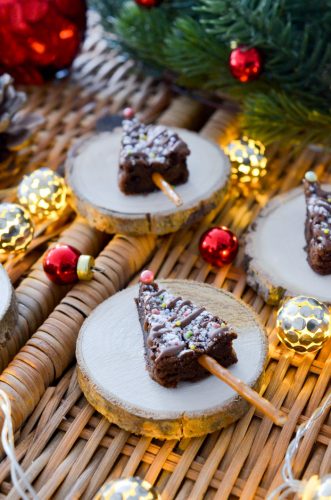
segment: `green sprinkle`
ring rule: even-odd
[[[194,344],[190,344],[189,348],[192,350],[196,350],[196,345]]]
[[[161,305],[162,309],[164,309],[168,306],[167,305],[164,301]]]
[[[184,336],[187,340],[188,339],[192,337],[193,336],[193,332],[190,330],[188,331],[184,334]]]
[[[176,326],[180,327],[181,325],[181,321],[176,321],[175,324]]]

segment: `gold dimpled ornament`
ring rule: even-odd
[[[257,184],[261,178],[265,176],[267,172],[266,168],[267,164],[267,159],[265,155],[265,146],[260,141],[256,141],[245,136],[240,139],[231,141],[225,148],[225,152],[228,156],[231,162],[231,177],[232,179],[244,184]]]
[[[30,211],[32,215],[36,216],[40,219],[50,218],[54,218],[62,211],[66,204],[67,189],[63,178],[48,168],[41,168],[25,176],[19,185],[17,193],[19,202]]]
[[[24,251],[31,241],[33,237],[34,229],[29,212],[19,205],[10,203],[2,203],[0,206],[0,254],[15,252]]]
[[[124,478],[108,482],[102,487],[94,498],[94,500],[161,500],[161,498],[153,486],[152,486],[146,481],[138,477],[134,477],[130,478]]]
[[[327,306],[314,298],[303,296],[297,296],[286,301],[280,308],[277,314],[277,331],[279,339],[289,348],[299,353],[313,352],[318,350],[331,337],[330,314]]]

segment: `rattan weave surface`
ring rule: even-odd
[[[110,241],[78,219],[74,220],[70,208],[55,226],[40,229],[40,237],[32,250],[25,256],[6,262],[6,267],[17,288],[20,318],[13,341],[5,352],[0,352],[1,375],[0,385],[11,397],[16,435],[17,455],[41,499],[91,499],[106,479],[138,474],[155,484],[164,499],[263,499],[280,481],[280,470],[286,449],[297,426],[308,418],[329,390],[331,367],[330,342],[319,352],[302,357],[279,345],[275,330],[275,310],[266,304],[247,286],[242,264],[242,247],[234,265],[217,270],[202,261],[198,253],[198,241],[202,232],[213,224],[227,225],[240,237],[263,205],[274,195],[298,185],[305,170],[314,167],[324,181],[331,181],[330,156],[310,150],[299,155],[275,147],[269,151],[269,172],[261,189],[243,191],[233,185],[215,211],[195,226],[157,240],[153,237],[115,237]],[[84,319],[101,301],[136,279],[139,269],[148,264],[158,277],[185,278],[207,282],[230,291],[252,306],[266,326],[270,341],[270,360],[267,367],[263,394],[288,415],[288,421],[281,430],[252,409],[240,421],[219,432],[200,438],[164,442],[132,435],[109,423],[90,407],[77,384],[74,362],[74,348],[78,330]],[[61,169],[68,148],[74,140],[93,130],[98,118],[106,113],[114,113],[128,105],[134,106],[146,119],[198,131],[210,139],[223,143],[232,135],[235,118],[228,103],[216,111],[186,97],[173,96],[163,84],[131,72],[134,65],[108,49],[100,27],[93,21],[82,53],[77,59],[70,79],[29,90],[29,109],[40,112],[46,117],[46,125],[37,135],[31,148],[29,170],[44,164]],[[44,278],[39,259],[47,241],[59,238],[97,256],[97,261],[105,270],[105,275],[96,273],[92,283],[80,283],[70,290],[53,285]],[[331,468],[331,415],[326,415],[302,442],[293,468],[298,477],[329,473]],[[3,457],[0,467],[0,497],[18,498],[11,486],[8,461]]]

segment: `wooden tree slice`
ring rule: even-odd
[[[326,303],[331,303],[331,275],[321,276],[312,270],[307,261],[307,255],[304,249],[306,243],[304,233],[304,228],[306,213],[305,199],[302,188],[298,188],[287,193],[276,197],[267,204],[249,230],[246,236],[245,258],[247,274],[247,281],[264,299],[268,304],[277,305],[284,295],[294,296],[299,295],[312,296]],[[331,186],[324,186],[325,189],[331,190]]]
[[[141,329],[134,299],[138,294],[138,287],[134,286],[116,294],[98,307],[83,325],[77,342],[78,379],[86,398],[98,411],[121,427],[132,432],[164,439],[176,439],[202,435],[226,426],[241,417],[250,406],[224,383],[212,375],[201,381],[193,383],[181,383],[174,389],[165,388],[151,379],[145,367],[143,335]],[[201,283],[182,280],[160,280],[160,283],[176,294],[190,299],[196,303],[207,307],[209,311],[219,315],[234,326],[238,332],[238,339],[233,343],[238,357],[238,363],[230,368],[233,373],[252,387],[258,388],[261,381],[267,356],[268,344],[264,329],[255,314],[249,307],[229,293]]]
[[[109,233],[120,232],[142,234],[150,233],[163,234],[176,231],[184,225],[191,223],[207,213],[218,204],[228,180],[230,169],[228,159],[218,146],[195,133],[182,129],[174,129],[189,146],[191,154],[188,158],[188,166],[190,173],[188,182],[180,186],[176,186],[176,191],[183,201],[183,205],[179,209],[160,191],[144,195],[125,195],[118,188],[118,169],[121,135],[121,130],[116,130],[95,135],[75,145],[69,153],[66,168],[67,179],[72,191],[75,208],[83,216],[87,218],[90,224],[98,229]]]
[[[15,327],[18,315],[17,311],[17,307],[15,294],[12,286],[8,276],[5,270],[0,263],[0,346],[5,345],[7,341],[10,337]]]

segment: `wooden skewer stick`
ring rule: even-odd
[[[180,197],[175,191],[171,185],[166,181],[160,173],[154,172],[152,175],[152,179],[155,185],[177,206],[181,206],[183,203],[182,199]]]
[[[267,400],[261,396],[249,386],[236,377],[228,370],[220,365],[212,357],[205,355],[201,355],[198,362],[208,371],[224,382],[237,392],[242,397],[246,400],[253,406],[260,410],[265,415],[273,421],[276,425],[281,426],[285,424],[287,417]]]

